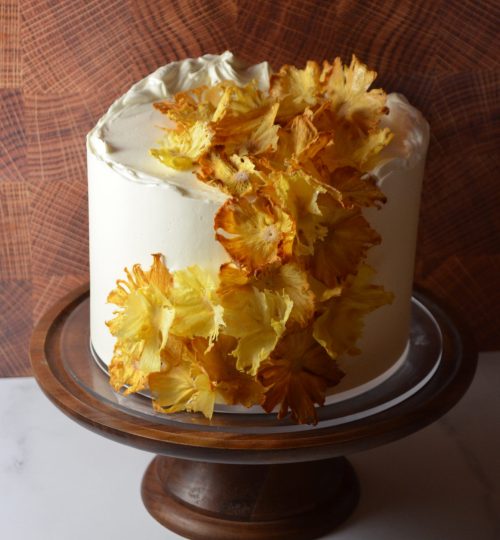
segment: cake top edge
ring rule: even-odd
[[[269,88],[272,70],[268,62],[249,65],[237,58],[229,50],[221,54],[207,54],[200,57],[175,61],[161,67],[135,84],[124,94],[114,102],[87,136],[87,155],[94,157],[127,180],[174,189],[185,196],[222,202],[228,197],[217,189],[199,181],[191,171],[178,171],[163,165],[150,155],[149,150],[160,140],[165,123],[165,117],[151,106],[154,102],[171,99],[176,93],[204,85],[212,86],[222,81],[232,81],[241,87],[256,79],[259,90],[266,92]],[[395,139],[381,154],[381,160],[374,173],[392,168],[412,168],[424,162],[429,139],[429,126],[423,115],[400,94],[390,93],[387,100],[389,113],[383,121],[384,127],[388,127],[396,134]]]

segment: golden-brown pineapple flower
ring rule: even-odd
[[[369,248],[381,242],[380,237],[369,224],[358,208],[345,209],[336,203],[334,205],[329,197],[324,196],[325,204],[320,203],[325,225],[328,231],[324,237],[316,242],[314,252],[310,259],[310,270],[313,276],[328,287],[335,287],[351,274],[355,274],[359,265],[364,259]]]
[[[289,214],[263,196],[229,199],[219,210],[215,218],[214,224],[217,240],[221,243],[232,258],[250,271],[254,271],[277,261],[285,261],[291,257],[295,235],[295,225]]]
[[[263,173],[257,170],[251,159],[247,156],[239,156],[235,154],[229,157],[222,153],[213,152],[205,157],[200,159],[200,167],[197,174],[198,178],[204,182],[217,187],[226,193],[233,197],[241,197],[255,191],[260,187],[266,184]]]
[[[334,359],[343,354],[360,354],[356,344],[362,333],[365,315],[386,304],[390,304],[393,300],[393,294],[385,291],[382,286],[373,284],[374,270],[366,265],[362,265],[356,275],[350,276],[342,287],[341,293],[329,300],[324,311],[315,321],[313,334],[315,338],[328,352]]]
[[[299,423],[317,423],[315,404],[323,405],[327,388],[336,385],[344,375],[320,344],[314,340],[309,327],[304,330],[286,334],[280,341],[269,360],[263,363],[259,371],[258,378],[266,389],[266,395],[263,407],[268,412],[273,411],[277,405],[280,405],[278,417],[283,419],[290,410],[294,420]]]

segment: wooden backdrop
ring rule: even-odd
[[[286,1],[269,0],[183,1],[57,0],[0,0],[0,376],[29,374],[27,347],[32,326],[51,303],[88,278],[87,198],[84,136],[110,104],[134,82],[171,60],[229,49],[251,63],[267,59],[277,68],[283,63],[303,64],[309,58],[320,60],[340,55],[348,61],[352,52],[379,71],[379,83],[389,90],[402,92],[425,114],[433,128],[422,207],[416,280],[459,309],[475,330],[481,349],[500,349],[500,218],[499,173],[500,95],[499,43],[500,3],[488,0]]]

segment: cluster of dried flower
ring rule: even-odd
[[[368,249],[382,240],[361,213],[364,207],[381,207],[386,200],[370,171],[393,135],[379,124],[386,111],[386,94],[380,89],[369,90],[376,75],[354,57],[348,67],[337,58],[332,64],[309,61],[304,69],[284,65],[272,78],[269,92],[260,91],[255,81],[242,88],[229,81],[176,94],[173,100],[154,104],[156,108],[169,117],[175,127],[165,131],[162,146],[150,152],[170,168],[194,171],[200,180],[225,192],[229,197],[215,216],[215,234],[231,258],[215,277],[196,266],[170,273],[158,253],[149,272],[136,265],[108,296],[119,308],[108,325],[117,342],[110,370],[112,386],[128,393],[150,388],[156,409],[166,412],[199,411],[211,418],[216,401],[247,406],[259,404],[269,413],[278,406],[280,418],[289,414],[299,423],[316,423],[315,404],[323,404],[327,390],[344,377],[335,362],[339,355],[359,353],[356,345],[367,313],[393,300],[391,294],[372,282],[374,271],[364,263]]]

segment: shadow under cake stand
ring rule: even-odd
[[[124,397],[110,389],[106,376],[93,359],[89,345],[89,300],[88,285],[74,291],[52,308],[37,325],[31,341],[31,360],[35,376],[42,389],[55,405],[81,425],[116,441],[156,453],[143,478],[142,495],[145,506],[155,519],[177,533],[192,539],[223,540],[279,539],[304,540],[325,534],[347,519],[359,500],[359,484],[352,466],[343,455],[372,448],[408,435],[433,422],[445,413],[462,397],[473,377],[477,360],[477,351],[467,329],[450,316],[428,293],[416,291],[412,299],[412,326],[407,360],[401,368],[382,384],[358,396],[319,408],[317,426],[296,425],[287,419],[278,421],[275,414],[215,412],[211,422],[197,414],[181,413],[170,415],[155,413],[148,398],[138,395]]]

